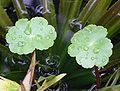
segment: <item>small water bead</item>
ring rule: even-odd
[[[20,41],[18,43],[19,48],[20,47],[24,46],[24,42]]]
[[[49,37],[48,35],[46,38],[47,40],[51,38]]]
[[[30,35],[32,31],[29,25],[28,25],[25,30],[24,32],[26,35]]]
[[[31,31],[30,30],[26,30],[23,32],[27,35],[30,35],[31,33]]]
[[[38,35],[37,36],[37,40],[41,40],[42,38],[42,36]]]
[[[89,48],[88,47],[84,47],[83,49],[84,51],[88,51]]]
[[[106,62],[108,58],[106,57],[105,56],[102,60],[102,62]]]
[[[92,57],[91,56],[91,60],[94,60],[96,58]]]
[[[100,50],[98,48],[94,48],[94,50],[93,50],[95,54],[99,53]]]
[[[48,32],[51,34],[53,34],[53,30],[52,29]]]
[[[12,37],[12,40],[15,40],[16,38],[17,37]]]

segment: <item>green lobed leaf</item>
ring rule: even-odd
[[[112,50],[113,44],[112,46],[111,39],[110,41],[107,37],[106,39],[107,33],[107,29],[101,26],[92,25],[88,25],[88,26],[74,34],[71,40],[71,44],[72,43],[68,48],[68,54],[72,57],[76,57],[76,60],[78,64],[85,68],[91,68],[96,65],[96,66],[101,67],[105,66],[108,63],[109,59],[109,58],[112,54]]]
[[[41,17],[34,17],[36,18],[32,18],[29,22],[28,19],[19,19],[15,24],[15,26],[11,27],[6,35],[6,40],[9,44],[10,51],[14,53],[17,53],[21,55],[22,54],[27,54],[32,52],[36,49],[34,48],[41,50],[45,50],[52,46],[54,43],[55,38],[56,40],[57,35],[55,31],[55,28],[53,26],[49,25],[48,24],[47,20]]]

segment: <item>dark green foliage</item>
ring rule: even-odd
[[[11,53],[8,48],[8,46],[4,38],[5,34],[9,27],[10,26],[14,25],[17,20],[21,18],[25,18],[25,17],[29,19],[36,16],[42,16],[48,20],[49,24],[53,25],[56,29],[57,33],[57,40],[55,40],[55,44],[53,47],[46,51],[41,52],[41,51],[37,52],[37,60],[40,60],[40,63],[45,65],[45,69],[47,65],[53,69],[55,65],[49,65],[45,62],[47,58],[55,55],[59,56],[60,60],[59,59],[59,64],[56,68],[60,71],[55,73],[58,74],[66,71],[67,75],[63,80],[63,83],[67,83],[68,85],[68,90],[71,91],[81,91],[85,89],[90,89],[90,88],[94,83],[95,85],[95,77],[92,73],[92,69],[84,69],[76,63],[75,59],[71,58],[67,53],[68,45],[70,44],[70,40],[73,34],[81,28],[84,28],[86,25],[91,24],[101,25],[108,29],[108,37],[111,38],[114,45],[113,52],[113,54],[110,59],[108,65],[103,68],[99,70],[101,75],[101,87],[104,87],[106,82],[116,69],[118,69],[120,64],[120,54],[119,47],[120,49],[120,44],[119,40],[114,40],[117,39],[115,38],[120,39],[119,35],[120,25],[120,0],[60,0],[58,1],[54,0],[30,0],[29,4],[26,0],[22,0],[25,1],[19,0],[0,0],[0,53],[0,69],[1,75],[3,75],[7,77],[8,78],[16,80],[18,82],[23,79],[24,76],[30,62],[30,55],[24,55],[20,56],[16,54]],[[36,75],[40,75],[41,75],[40,70],[39,72],[37,68],[36,71]],[[116,83],[117,85],[119,81],[119,78]],[[44,74],[48,74],[49,72],[45,72]],[[55,10],[54,6],[55,5],[56,9]],[[50,74],[54,75],[55,74],[50,73]],[[54,4],[53,2],[53,1],[56,3]],[[40,3],[35,3],[38,2]],[[37,76],[36,77],[37,80]]]

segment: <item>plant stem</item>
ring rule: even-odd
[[[97,89],[100,88],[100,76],[99,71],[97,66],[94,67],[95,69],[96,81],[96,87]]]

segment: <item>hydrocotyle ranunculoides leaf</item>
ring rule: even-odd
[[[15,82],[0,76],[0,91],[17,91],[20,85],[19,84]]]
[[[56,39],[57,35],[55,31],[55,28],[53,26],[49,25],[48,24],[47,20],[41,17],[35,17],[30,20],[26,19],[19,19],[15,24],[15,26],[10,27],[10,28],[7,34],[6,35],[6,40],[9,45],[10,51],[14,53],[18,53],[19,55],[24,54],[32,53],[35,49],[44,50],[48,49],[50,47],[54,44],[54,40]]]
[[[101,26],[92,25],[92,24],[87,26],[86,27],[74,34],[71,40],[71,43],[69,47],[68,48],[68,54],[72,57],[76,57],[76,60],[78,64],[85,68],[92,68],[94,66],[102,67],[104,66],[108,63],[109,59],[109,58],[112,54],[112,50],[113,46],[110,39],[106,38],[107,34],[107,29]]]

